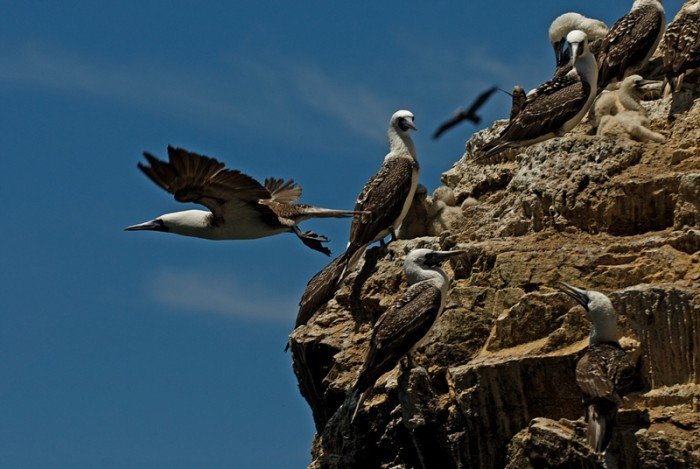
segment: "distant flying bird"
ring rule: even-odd
[[[485,103],[498,88],[494,86],[479,95],[470,106],[468,109],[460,108],[455,112],[452,118],[440,125],[433,135],[433,139],[437,139],[446,131],[465,120],[471,121],[477,126],[481,121],[481,117],[476,114],[476,113]]]
[[[522,108],[510,122],[500,135],[477,150],[477,160],[494,155],[508,148],[527,146],[553,138],[563,136],[577,125],[588,111],[596,95],[597,79],[598,73],[595,59],[589,50],[586,35],[581,31],[571,31],[567,37],[574,61],[574,67],[567,75],[559,76],[528,93],[526,101]]]
[[[321,244],[328,239],[309,231],[303,233],[297,225],[301,221],[311,218],[340,217],[351,217],[358,212],[322,208],[295,203],[301,195],[301,188],[291,180],[267,178],[264,185],[237,170],[226,169],[224,164],[214,159],[181,149],[168,146],[169,162],[164,162],[147,152],[143,153],[149,165],[138,163],[138,168],[156,184],[173,195],[178,202],[194,202],[204,206],[210,210],[191,210],[169,213],[144,223],[127,227],[127,231],[147,230],[170,232],[181,235],[215,240],[234,239],[255,239],[287,232],[294,233],[307,246],[329,256],[330,251]]]
[[[560,289],[583,306],[592,321],[592,329],[587,350],[577,363],[576,370],[577,383],[583,393],[586,406],[586,419],[588,423],[588,445],[598,453],[604,452],[611,439],[618,409],[622,404],[622,397],[630,392],[640,390],[642,384],[638,369],[620,345],[618,340],[617,315],[609,298],[600,292],[582,290],[560,281]]]
[[[588,18],[578,13],[570,12],[561,15],[554,20],[550,26],[548,33],[550,42],[553,46],[556,63],[556,69],[555,76],[565,74],[569,72],[573,65],[571,59],[570,50],[567,49],[566,37],[571,31],[578,30],[583,31],[587,36],[591,52],[596,58],[601,46],[603,38],[605,37],[609,30],[606,24],[599,20]]]
[[[687,72],[700,67],[700,0],[689,0],[684,5],[666,31],[662,45],[665,76],[665,83],[669,87],[663,86],[666,95],[671,91],[679,91]]]
[[[627,76],[635,73],[644,67],[657,48],[666,28],[665,11],[660,0],[636,0],[633,5],[631,11],[616,22],[603,40],[598,56],[599,71],[598,84],[600,92],[610,84],[617,81],[621,81]]]
[[[419,343],[428,333],[444,309],[449,287],[449,280],[445,272],[439,267],[441,263],[453,257],[463,255],[466,251],[436,251],[429,249],[414,249],[406,257],[404,263],[404,271],[410,286],[400,299],[388,308],[377,321],[373,329],[368,352],[358,378],[353,387],[353,400],[356,404],[352,419],[356,417],[357,413],[367,394],[380,376],[394,368],[404,356],[411,353]]]

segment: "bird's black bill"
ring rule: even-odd
[[[579,289],[568,284],[564,282],[558,282],[559,289],[574,299],[585,308],[588,309],[589,298],[585,290]]]
[[[166,232],[170,230],[165,226],[164,222],[160,219],[156,219],[147,222],[127,227],[123,230],[128,231],[139,231],[143,230],[156,231],[161,231]]]
[[[454,251],[435,251],[427,255],[425,261],[426,265],[431,266],[436,266],[445,261],[451,258],[459,256],[466,254],[466,251],[460,250],[456,250]]]
[[[401,118],[399,121],[399,126],[402,131],[406,131],[410,129],[415,130],[413,131],[417,130],[417,128],[414,123],[410,118]]]

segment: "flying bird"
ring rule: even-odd
[[[700,0],[688,0],[669,26],[664,36],[662,45],[665,75],[665,82],[664,91],[667,96],[670,91],[679,91],[687,72],[700,67]]]
[[[665,11],[660,0],[636,0],[630,12],[618,20],[612,27],[604,39],[597,57],[599,66],[598,88],[601,91],[614,82],[623,80],[626,76],[636,73],[645,65],[656,50],[666,29]]]
[[[567,39],[572,52],[573,68],[568,74],[556,77],[527,94],[526,102],[516,116],[509,123],[500,135],[477,150],[477,159],[487,158],[508,148],[527,146],[566,134],[580,122],[591,106],[596,95],[598,71],[595,58],[590,52],[585,32],[576,30],[569,33]]]
[[[586,407],[588,445],[598,453],[604,452],[611,439],[618,409],[622,404],[622,397],[630,392],[640,390],[642,382],[637,367],[619,344],[616,313],[609,298],[598,291],[588,291],[560,282],[560,289],[584,307],[592,321],[592,329],[589,340],[589,347],[576,365],[576,377],[577,383],[583,393]]]
[[[359,212],[322,208],[296,203],[301,195],[301,188],[292,181],[272,178],[266,179],[264,185],[237,170],[227,169],[224,164],[214,159],[168,145],[168,162],[162,161],[146,151],[144,154],[148,164],[138,163],[138,168],[156,184],[171,194],[180,202],[196,202],[210,210],[188,210],[165,214],[147,222],[127,227],[127,231],[147,230],[169,232],[181,235],[215,240],[234,239],[255,239],[287,232],[293,233],[307,246],[329,256],[330,250],[322,245],[328,239],[309,231],[302,232],[298,226],[299,222],[310,218],[341,217],[352,217]]]
[[[554,20],[550,26],[548,33],[549,39],[554,51],[556,63],[556,67],[555,76],[564,75],[570,71],[573,65],[571,59],[570,51],[567,47],[566,37],[571,31],[578,30],[583,31],[587,36],[591,53],[596,57],[601,47],[603,38],[605,37],[609,30],[606,24],[599,20],[588,18],[578,13],[570,12],[561,15]]]
[[[466,251],[436,251],[429,249],[414,249],[406,257],[404,263],[404,271],[410,286],[400,299],[388,308],[377,321],[373,330],[367,355],[358,377],[353,387],[352,401],[357,403],[351,420],[354,420],[367,394],[380,376],[394,368],[404,356],[410,353],[428,333],[444,309],[449,286],[449,280],[445,272],[439,267],[441,263],[453,257],[463,255]]]
[[[460,123],[466,120],[470,121],[477,125],[481,122],[481,117],[476,114],[476,113],[499,87],[495,87],[490,88],[479,95],[470,106],[468,109],[460,108],[455,111],[453,117],[439,126],[433,135],[433,139],[437,139],[446,131]]]

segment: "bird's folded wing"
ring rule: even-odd
[[[559,77],[542,85],[528,97],[524,107],[504,131],[500,138],[509,141],[525,140],[559,130],[564,124],[579,113],[587,101],[590,91],[590,85],[580,80],[576,74]]]
[[[409,351],[429,330],[439,310],[441,302],[441,291],[427,282],[421,282],[410,287],[408,291],[382,315],[375,326],[371,340],[370,347],[363,371],[375,374],[374,379],[393,367],[399,359]]]
[[[168,146],[169,161],[165,162],[148,153],[144,153],[149,165],[139,163],[138,167],[155,183],[173,195],[179,202],[194,202],[204,205],[216,214],[224,204],[230,201],[256,203],[260,199],[271,198],[270,192],[257,181],[237,170],[226,169],[223,164],[215,159],[197,154],[180,148],[175,148]]]
[[[354,211],[369,211],[370,215],[366,217],[356,217],[351,226],[349,239],[351,244],[363,245],[372,241],[377,234],[386,229],[398,218],[401,213],[404,202],[410,191],[413,171],[417,166],[416,162],[408,158],[396,157],[385,160],[379,172],[375,174],[365,186],[359,196]]]

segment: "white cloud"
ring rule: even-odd
[[[263,289],[242,284],[237,278],[230,274],[226,274],[173,268],[162,268],[153,274],[149,286],[149,292],[155,301],[174,310],[195,313],[207,313],[260,321],[291,321],[297,310],[296,299],[275,297]]]

